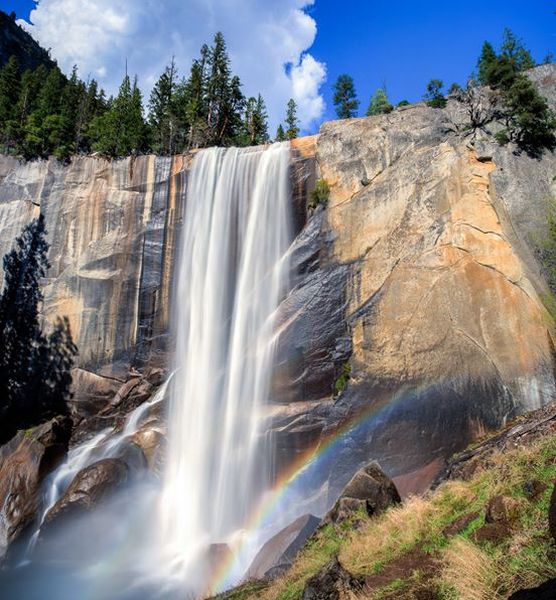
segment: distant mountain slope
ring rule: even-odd
[[[31,36],[18,25],[11,16],[0,10],[0,67],[4,65],[12,55],[16,56],[23,70],[37,68],[40,64],[44,64],[49,67],[54,66],[54,61],[50,58],[49,53],[38,44]]]

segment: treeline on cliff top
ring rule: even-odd
[[[553,151],[556,147],[556,116],[545,99],[526,75],[526,71],[536,66],[536,62],[521,40],[511,30],[506,28],[498,54],[490,42],[485,42],[475,71],[469,78],[465,89],[455,82],[450,87],[447,95],[466,105],[469,116],[468,131],[484,130],[488,124],[497,124],[496,139],[502,145],[512,142],[521,150],[534,157],[539,157],[546,150]],[[345,119],[356,117],[360,103],[358,99],[353,78],[346,74],[339,76],[334,86],[334,102],[338,118]],[[444,84],[440,79],[432,79],[427,85],[423,100],[432,108],[444,108],[448,102],[443,90]],[[395,108],[389,100],[386,88],[382,87],[373,94],[365,116],[389,114]],[[487,102],[481,96],[478,86],[487,86],[492,92]],[[553,62],[553,56],[548,54],[542,62],[547,63]],[[409,104],[405,99],[396,106],[400,107]]]
[[[262,95],[245,98],[239,77],[233,74],[223,35],[217,32],[212,46],[203,45],[198,58],[193,61],[188,77],[180,78],[174,60],[166,67],[151,91],[146,119],[142,94],[136,77],[132,78],[126,73],[116,96],[108,98],[94,79],[86,82],[80,80],[76,66],[68,79],[57,66],[41,65],[34,70],[22,70],[16,57],[12,56],[0,71],[0,152],[30,159],[52,155],[64,160],[75,154],[100,153],[114,158],[145,153],[170,155],[196,148],[212,146],[248,146],[270,142],[267,111]],[[286,110],[285,127],[280,125],[276,137],[278,141],[296,138],[299,132],[296,103],[290,99]]]
[[[221,33],[216,33],[212,46],[203,45],[198,58],[192,63],[188,77],[180,77],[174,60],[166,67],[151,92],[146,107],[137,80],[126,73],[116,96],[108,98],[95,80],[81,81],[76,66],[68,79],[55,64],[47,62],[34,69],[24,69],[13,55],[0,71],[0,152],[30,159],[51,156],[66,159],[75,154],[99,153],[113,158],[146,153],[170,155],[208,146],[246,146],[264,144],[270,141],[267,110],[262,95],[245,97],[239,77],[233,74],[224,38]],[[516,36],[507,28],[498,54],[489,42],[485,42],[475,72],[470,76],[465,90],[458,84],[452,84],[447,95],[466,104],[470,118],[469,129],[473,132],[494,123],[497,142],[504,144],[512,142],[521,150],[537,158],[546,150],[552,151],[556,146],[556,116],[524,72],[536,65],[530,53]],[[352,76],[345,74],[339,76],[334,86],[334,102],[338,118],[345,119],[357,116],[360,105]],[[278,142],[297,137],[300,131],[296,104],[293,99],[288,102],[284,123],[279,126],[274,139]],[[369,116],[389,113],[394,109],[384,85],[373,94],[365,114]],[[447,102],[442,81],[432,78],[422,99],[432,108],[444,108]],[[477,91],[480,85],[490,88],[492,101],[487,107]],[[409,104],[408,100],[402,100],[397,107]],[[553,58],[550,54],[543,62],[551,62]]]

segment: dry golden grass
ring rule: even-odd
[[[550,539],[547,514],[552,484],[556,477],[556,436],[549,434],[526,445],[493,452],[481,461],[481,465],[470,481],[451,480],[423,497],[415,497],[354,529],[349,523],[339,526],[329,525],[323,528],[297,558],[291,570],[264,590],[243,597],[267,600],[300,600],[307,579],[321,569],[337,552],[342,565],[353,574],[373,576],[384,573],[388,564],[417,549],[433,559],[425,569],[407,577],[385,582],[384,587],[359,594],[345,592],[343,600],[354,600],[411,597],[412,591],[421,586],[433,586],[442,600],[504,600],[515,591],[536,586],[550,578],[556,577],[556,549]],[[517,508],[507,537],[493,543],[480,544],[475,541],[475,530],[484,525],[485,510],[489,500],[499,494],[511,497]],[[531,479],[546,483],[546,490],[535,499],[526,498],[522,485]],[[447,534],[448,528],[458,519],[471,518],[460,532]]]
[[[420,497],[411,497],[402,506],[391,509],[376,519],[368,521],[361,529],[351,534],[346,544],[343,545],[339,556],[340,561],[348,570],[359,573],[371,573],[375,564],[389,561],[398,556],[414,545],[422,534],[433,509],[429,502]]]
[[[476,546],[467,540],[457,537],[445,550],[443,559],[444,565],[442,573],[442,580],[457,593],[457,597],[461,600],[494,600],[497,596],[494,590],[496,579],[496,569],[491,558]]]

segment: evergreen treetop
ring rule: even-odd
[[[352,77],[346,74],[344,74],[339,76],[334,85],[334,95],[333,100],[338,118],[343,119],[347,119],[355,117],[360,103],[357,99],[354,82]]]
[[[368,108],[365,116],[371,116],[390,113],[393,109],[392,105],[389,101],[385,88],[378,88],[372,97]]]
[[[299,120],[297,116],[297,104],[293,98],[288,101],[285,121],[287,128],[285,134],[287,140],[291,140],[297,138],[299,134],[300,130],[299,125]]]

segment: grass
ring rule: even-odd
[[[370,583],[380,574],[397,572],[391,569],[412,554],[428,556],[422,570],[416,569],[404,576],[396,575],[365,592],[361,598],[384,599],[413,597],[411,592],[426,585],[442,600],[503,600],[516,590],[535,586],[556,575],[556,551],[548,531],[548,510],[553,483],[556,478],[556,436],[546,435],[527,446],[497,451],[485,458],[470,481],[448,481],[424,497],[411,497],[402,505],[393,508],[376,518],[363,520],[363,524],[356,529],[352,520],[339,525],[330,524],[321,529],[299,555],[290,571],[264,589],[238,596],[225,596],[230,599],[259,598],[270,600],[300,600],[307,579],[319,571],[337,553],[344,568],[357,575],[366,576]],[[509,496],[513,499],[514,517],[509,535],[495,542],[478,543],[474,533],[485,524],[485,510],[489,500],[498,495]],[[538,479],[547,488],[534,499],[527,498],[523,483]],[[458,532],[448,532],[447,528],[464,516],[468,523]]]

